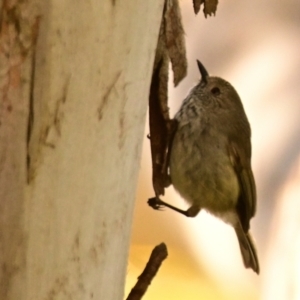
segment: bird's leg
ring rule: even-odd
[[[187,210],[186,211],[178,208],[167,203],[156,197],[152,197],[154,198],[150,198],[148,201],[149,206],[153,208],[153,209],[160,210],[163,208],[161,207],[167,207],[177,212],[186,216],[187,217],[194,217],[198,214],[201,209],[200,207],[196,206],[192,206]]]

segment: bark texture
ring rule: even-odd
[[[0,110],[0,300],[55,299],[122,299],[123,295],[134,200],[153,62],[163,7],[163,0],[149,1],[138,0],[86,1],[58,0],[46,1],[11,1],[1,0],[0,5]]]

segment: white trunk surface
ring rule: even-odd
[[[11,58],[1,52],[0,63],[1,104],[0,149],[0,300],[35,300],[78,299],[117,300],[123,298],[131,225],[140,160],[152,67],[163,6],[163,0],[89,1],[53,0],[42,1],[35,59],[33,94],[30,104],[31,70],[31,55],[12,68]],[[27,128],[30,105],[33,107],[33,123],[31,130],[29,147],[27,147]],[[15,1],[1,0],[0,11],[6,3]],[[31,163],[27,169],[28,154]]]

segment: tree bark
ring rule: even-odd
[[[135,193],[140,162],[141,149],[153,62],[163,7],[163,0],[147,1],[142,0],[80,1],[63,0],[41,1],[1,0],[0,5],[0,164],[0,300],[63,299],[122,299],[123,295]]]

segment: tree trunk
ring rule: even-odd
[[[122,299],[125,279],[133,209],[152,68],[163,6],[163,0],[148,1],[140,0],[82,1],[60,0],[45,1],[1,0],[0,8],[0,191],[0,299],[26,300],[79,299]]]

